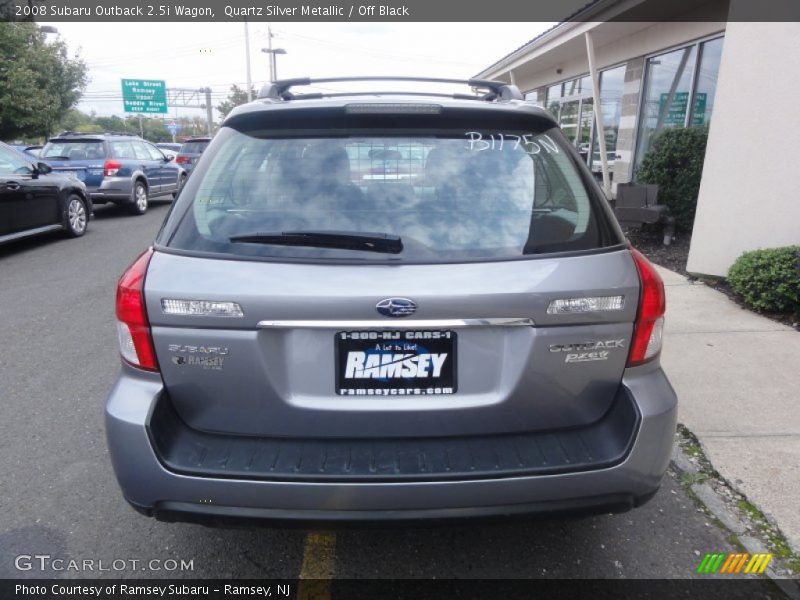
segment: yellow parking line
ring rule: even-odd
[[[303,562],[299,576],[298,600],[327,600],[331,599],[330,586],[330,581],[334,573],[336,537],[334,532],[310,532],[306,535]]]

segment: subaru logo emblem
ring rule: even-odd
[[[403,298],[387,298],[377,303],[376,310],[381,314],[388,317],[403,317],[413,315],[416,311],[417,307],[416,303],[409,299]]]

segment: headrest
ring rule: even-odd
[[[448,183],[455,184],[463,175],[464,161],[463,150],[448,146],[435,148],[428,153],[425,164],[425,176],[426,184],[432,186],[438,186]]]
[[[311,180],[323,184],[343,184],[350,183],[350,161],[346,150],[338,144],[323,142],[305,149],[302,160],[303,167],[306,171],[305,175]]]

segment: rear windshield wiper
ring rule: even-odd
[[[69,157],[65,156],[59,156],[55,155],[57,156],[47,156],[41,157],[42,159],[53,160],[69,160]]]
[[[228,239],[232,242],[270,244],[343,249],[396,254],[402,252],[403,246],[401,237],[384,233],[372,233],[364,232],[301,230],[303,231],[286,231],[258,232],[233,236]]]

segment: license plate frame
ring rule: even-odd
[[[411,330],[397,329],[393,330],[361,330],[337,331],[334,336],[335,393],[340,396],[376,396],[380,397],[433,396],[451,395],[457,393],[457,332],[447,329],[427,329]],[[394,355],[388,359],[381,358],[387,355]],[[378,354],[378,359],[368,358]],[[355,352],[359,356],[350,356]],[[420,355],[428,355],[419,359]]]

